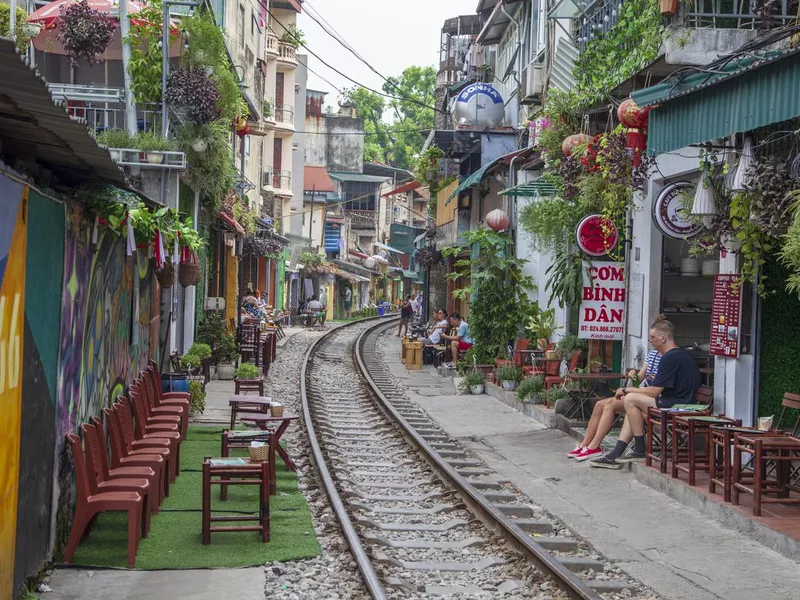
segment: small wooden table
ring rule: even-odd
[[[688,475],[688,482],[690,486],[694,486],[696,482],[696,470],[710,470],[711,456],[708,452],[705,458],[698,460],[697,453],[696,436],[701,435],[707,440],[711,426],[722,427],[741,427],[741,421],[722,416],[700,415],[679,415],[672,418],[672,477],[677,479],[682,471]],[[686,451],[684,452],[681,445],[684,440]],[[682,457],[686,457],[686,463],[681,462]],[[704,444],[704,449],[708,449],[707,441]]]
[[[582,420],[586,420],[585,404],[595,398],[597,385],[601,382],[617,381],[628,378],[626,374],[614,373],[568,373],[564,379],[576,382],[585,382],[588,384],[586,389],[581,389],[567,390],[569,396],[573,399],[577,406],[573,405],[568,413],[564,415],[568,419],[572,418],[580,410]]]
[[[262,542],[268,542],[270,538],[270,512],[269,507],[270,487],[270,475],[268,462],[252,463],[242,458],[223,458],[213,459],[207,456],[203,464],[202,517],[202,543],[206,545],[211,544],[211,532],[233,532],[256,531],[261,533]],[[260,487],[258,516],[239,515],[211,516],[211,485],[220,485],[226,487],[230,485],[256,485]],[[229,525],[212,527],[213,522],[244,522],[247,521],[257,521],[259,525]]]
[[[679,405],[669,408],[649,407],[647,415],[646,450],[645,461],[646,466],[651,466],[654,459],[659,459],[660,472],[666,474],[667,470],[668,458],[671,452],[669,444],[669,425],[676,416],[704,416],[710,413],[711,407],[703,405]],[[659,454],[655,453],[656,434],[658,434],[659,448]]]
[[[276,495],[276,471],[275,456],[277,444],[273,433],[269,431],[263,431],[246,430],[242,431],[223,431],[221,438],[221,456],[226,458],[230,456],[230,449],[248,449],[253,441],[263,442],[269,445],[268,454],[268,462],[270,469],[270,494]],[[221,484],[220,496],[221,500],[227,499],[227,485]]]
[[[229,404],[231,412],[230,425],[230,430],[235,430],[235,424],[237,413],[258,414],[268,414],[272,397],[258,396],[234,395],[229,398]]]
[[[723,498],[725,502],[731,502],[732,470],[732,452],[735,434],[757,435],[767,433],[750,427],[743,427],[719,425],[712,424],[707,442],[709,462],[709,491],[714,494],[718,485],[723,486]]]
[[[251,422],[261,430],[266,431],[270,428],[270,425],[277,425],[277,428],[273,432],[275,439],[276,451],[290,471],[296,471],[296,466],[286,451],[280,444],[280,440],[283,435],[292,421],[298,419],[298,415],[285,412],[282,416],[262,415],[243,417],[242,421]]]

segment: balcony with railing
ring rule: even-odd
[[[271,29],[268,33],[266,41],[266,51],[267,59],[277,59],[279,55],[279,38]]]
[[[274,172],[272,167],[265,167],[262,172],[262,191],[269,192],[274,192],[273,181]]]
[[[124,129],[126,125],[125,96],[123,88],[115,88],[85,85],[54,83],[48,83],[48,87],[54,100],[65,105],[68,113],[72,119],[85,121],[90,129],[97,132],[107,129]],[[159,119],[160,113],[160,105],[137,106],[137,128],[141,131],[152,129]]]
[[[276,194],[285,196],[288,195],[292,195],[292,191],[291,187],[292,183],[291,171],[287,170],[281,170],[273,173],[272,178],[272,186]]]
[[[351,230],[367,230],[374,231],[377,225],[377,212],[373,210],[353,210],[345,209],[345,217],[349,219]]]
[[[274,119],[278,133],[293,133],[295,129],[294,126],[294,109],[293,105],[283,104],[276,107],[274,111]]]
[[[282,41],[278,41],[278,62],[284,66],[293,67],[297,67],[296,49],[292,45]]]

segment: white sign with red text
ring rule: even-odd
[[[623,336],[626,295],[624,271],[624,262],[612,262],[584,261],[583,277],[578,336],[583,339],[610,340],[622,340]]]

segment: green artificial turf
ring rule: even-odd
[[[239,567],[261,565],[271,561],[286,561],[317,556],[320,552],[305,499],[298,491],[296,477],[278,458],[277,473],[277,494],[270,498],[271,542],[262,543],[258,532],[212,533],[210,546],[201,545],[202,474],[200,470],[204,456],[220,456],[220,428],[191,426],[186,440],[181,444],[181,474],[170,487],[170,496],[162,503],[160,513],[153,515],[149,537],[141,539],[135,567],[143,570]],[[125,567],[127,563],[127,519],[125,513],[105,513],[99,517],[89,536],[82,541],[75,555],[74,564],[85,566]],[[221,502],[217,486],[212,487],[212,513],[221,514],[230,511],[258,512],[258,486],[235,486],[228,487],[228,500]],[[247,451],[238,451],[238,455],[245,456]]]

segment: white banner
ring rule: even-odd
[[[580,307],[579,328],[578,336],[583,339],[612,340],[623,340],[623,335],[626,294],[624,275],[624,262],[612,262],[584,261],[582,299]]]

